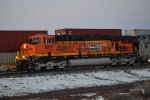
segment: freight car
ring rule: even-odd
[[[122,30],[120,29],[85,29],[81,28],[83,29],[79,28],[62,28],[64,29],[59,29],[55,30],[55,35],[80,35],[80,36],[84,35],[88,36],[88,35],[92,36],[97,35],[106,36],[104,35],[113,36],[122,36]]]
[[[133,40],[136,40],[136,37],[128,36],[112,36],[110,37],[106,35],[106,36],[97,35],[97,36],[87,36],[81,35],[83,36],[73,35],[46,35],[38,34],[29,37],[29,42],[27,43],[22,44],[20,48],[20,51],[17,52],[16,60],[17,64],[17,70],[29,70],[29,71],[33,70],[50,69],[57,69],[55,70],[62,68],[62,69],[72,67],[85,66],[104,65],[102,66],[117,65],[121,65],[134,64],[138,56],[137,55],[137,48],[136,50],[138,44]]]

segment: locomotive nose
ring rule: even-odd
[[[33,47],[31,44],[25,43],[21,46],[21,50],[23,50],[28,51],[32,49]]]
[[[24,49],[28,48],[28,45],[24,44],[23,47]]]
[[[29,47],[30,46],[26,43],[24,43],[21,47],[21,49],[28,49]]]
[[[22,58],[25,58],[29,56],[34,54],[34,49],[33,45],[26,43],[25,43],[21,45],[21,50]]]

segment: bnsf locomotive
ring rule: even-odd
[[[135,60],[140,58],[139,55],[138,48],[139,50],[139,44],[135,41],[137,40],[136,38],[138,37],[126,36],[109,36],[107,35],[103,36],[99,35],[93,36],[81,35],[83,36],[75,35],[52,35],[38,34],[29,37],[29,42],[27,43],[22,44],[20,48],[20,51],[17,52],[16,60],[17,66],[17,70],[26,70],[31,71],[31,70],[52,69],[56,69],[73,67],[82,66],[90,66],[101,65],[105,66],[112,65],[122,65],[133,64],[137,61]]]

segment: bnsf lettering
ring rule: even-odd
[[[70,49],[74,47],[75,46],[59,46],[58,45],[57,50]]]
[[[52,49],[53,47],[53,45],[45,45],[45,49]]]

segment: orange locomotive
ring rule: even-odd
[[[59,36],[52,35],[36,34],[38,35],[30,36],[29,39],[29,43],[25,43],[21,46],[20,50],[17,54],[16,61],[17,59],[17,69],[20,70],[39,70],[43,68],[46,69],[53,69],[64,68],[72,66],[71,63],[76,65],[78,65],[74,63],[80,63],[80,65],[84,65],[88,64],[87,60],[99,61],[101,57],[106,58],[114,57],[118,55],[120,56],[125,55],[134,55],[133,45],[132,41],[129,41],[129,39],[120,37],[116,39],[99,39],[87,40],[85,36],[81,36],[83,37],[80,41],[77,39],[73,39],[75,36],[74,37],[69,35]],[[110,60],[106,65],[110,64]],[[91,64],[92,66],[92,63],[88,63]],[[125,62],[128,63],[128,62],[129,61]],[[83,62],[80,61],[82,60]]]

